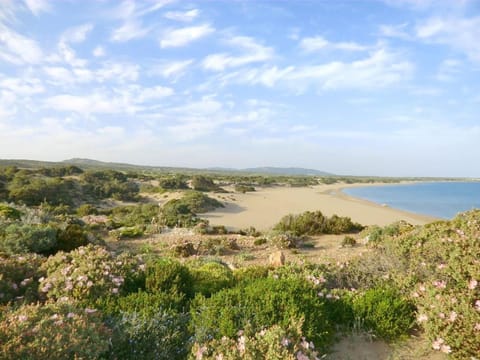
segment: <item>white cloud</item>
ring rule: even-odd
[[[106,53],[105,49],[101,46],[96,46],[92,53],[94,57],[103,57],[107,54]]]
[[[204,24],[202,25],[194,26],[175,29],[170,30],[163,33],[160,38],[160,45],[162,48],[175,47],[181,47],[186,45],[194,41],[213,33],[216,30],[208,24]]]
[[[408,33],[406,29],[408,25],[408,23],[401,23],[403,24],[395,25],[380,25],[379,29],[380,33],[380,35],[387,37],[396,38],[407,40],[411,39],[411,35]]]
[[[111,32],[110,40],[116,42],[125,42],[144,37],[154,28],[150,27],[144,27],[142,20],[142,17],[160,9],[173,0],[155,1],[152,6],[131,0],[127,0],[122,2],[119,6],[111,11],[110,15],[114,18],[123,20],[123,24]]]
[[[22,64],[26,63],[31,64],[39,63],[42,59],[43,55],[41,48],[36,41],[25,36],[19,34],[0,23],[0,59],[16,64]]]
[[[331,42],[320,36],[311,37],[303,38],[300,42],[300,47],[307,52],[315,52],[320,50],[329,49],[334,49],[348,51],[363,51],[368,49],[368,47],[358,44],[354,42],[339,42],[337,43]]]
[[[110,40],[116,42],[124,42],[143,37],[148,34],[151,30],[151,28],[144,28],[142,24],[138,21],[134,19],[129,19],[120,27],[114,30],[111,35]]]
[[[97,81],[102,82],[107,81],[126,82],[133,82],[137,80],[139,75],[139,71],[140,67],[138,65],[129,63],[105,62],[100,69],[96,70],[96,77]]]
[[[159,64],[154,66],[150,72],[151,74],[156,75],[160,75],[166,78],[177,78],[183,75],[188,67],[194,62],[193,58],[188,60],[178,61],[167,62]]]
[[[292,89],[298,93],[303,93],[308,87],[314,87],[323,90],[350,89],[372,89],[386,87],[405,80],[409,78],[414,68],[412,64],[399,56],[384,49],[380,49],[373,52],[366,58],[350,62],[335,61],[325,64],[280,68],[275,66],[256,69],[249,69],[226,75],[221,79],[224,83],[232,82],[244,83],[252,85],[259,84],[270,87],[280,84]]]
[[[154,86],[156,87],[144,88],[142,89],[136,98],[137,101],[141,103],[159,99],[170,96],[174,94],[174,90],[170,88],[161,86]]]
[[[222,53],[213,54],[206,57],[203,61],[203,67],[206,69],[216,71],[221,71],[226,68],[235,67],[257,62],[263,62],[271,59],[274,55],[273,49],[257,43],[253,38],[244,36],[236,36],[229,39],[227,42],[230,46],[239,50],[242,54],[235,56],[230,54]]]
[[[199,14],[199,10],[197,9],[191,9],[193,10],[183,11],[184,12],[178,11],[170,11],[165,13],[164,16],[169,19],[172,20],[186,22],[190,22],[196,18]]]
[[[50,4],[48,0],[25,0],[25,4],[32,13],[37,16],[42,12],[47,12],[51,10],[51,8]]]
[[[445,45],[462,52],[468,56],[472,61],[480,61],[480,16],[478,17],[465,18],[449,17],[433,17],[417,25],[416,30],[416,36],[420,39],[426,41]]]
[[[45,89],[43,85],[40,80],[32,77],[16,78],[12,78],[0,77],[0,89],[4,88],[3,89],[16,95],[17,96],[23,96],[21,97],[29,96],[45,92]]]
[[[62,34],[60,42],[76,43],[80,43],[84,41],[89,33],[92,31],[93,27],[92,23],[89,23],[74,27],[68,29]]]
[[[130,100],[120,97],[113,97],[109,94],[97,92],[90,95],[75,95],[65,94],[53,96],[46,99],[45,104],[46,108],[58,111],[78,113],[79,114],[118,114],[125,113],[132,114],[136,112],[136,107],[132,104]]]

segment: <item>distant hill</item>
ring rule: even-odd
[[[111,169],[121,171],[140,171],[163,172],[173,172],[196,173],[204,172],[219,173],[241,173],[270,175],[311,176],[328,176],[333,174],[313,169],[309,169],[292,167],[285,168],[279,167],[261,167],[240,169],[216,167],[202,169],[198,168],[166,167],[159,166],[137,165],[124,163],[106,162],[91,159],[79,158],[74,158],[58,162],[42,161],[18,159],[0,159],[0,166],[16,166],[20,168],[28,168],[26,169],[45,167],[52,167],[70,165],[74,165],[84,169]]]
[[[254,168],[241,169],[246,172],[266,174],[279,175],[300,175],[321,176],[330,176],[335,175],[330,173],[314,169],[303,168],[291,167],[286,168],[280,167],[258,167]]]

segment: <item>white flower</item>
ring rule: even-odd
[[[426,322],[428,320],[428,316],[424,314],[420,314],[417,318],[417,321],[420,322]]]

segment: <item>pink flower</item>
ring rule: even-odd
[[[447,266],[443,263],[439,264],[438,267],[437,265],[438,269],[443,269]]]
[[[447,284],[446,281],[442,280],[437,280],[433,282],[433,285],[438,288],[441,289],[445,289]]]
[[[438,314],[439,318],[444,319],[445,319],[445,314],[444,313],[440,313]]]
[[[29,318],[25,315],[19,315],[18,317],[18,321],[23,322],[27,321],[28,319]]]
[[[444,344],[444,340],[441,338],[437,338],[432,344],[432,348],[435,350],[440,350],[443,344]]]
[[[297,352],[296,356],[297,360],[309,360],[308,356],[307,356],[300,351],[298,352]]]
[[[450,322],[454,322],[456,319],[458,315],[455,311],[453,311],[450,313],[449,320]]]
[[[201,347],[200,346],[196,352],[195,357],[196,355],[196,360],[202,360],[203,358],[203,354],[207,349],[206,345]]]
[[[475,303],[475,309],[478,311],[480,311],[480,300],[476,300]]]
[[[288,347],[290,345],[290,341],[289,339],[284,337],[281,342],[281,345],[285,347]]]
[[[475,279],[471,279],[468,285],[468,287],[470,290],[474,290],[477,286],[478,285],[478,281]]]
[[[442,345],[440,349],[441,352],[442,350],[442,352],[447,354],[451,353],[451,347],[448,345]]]
[[[238,343],[237,347],[240,353],[243,354],[245,351],[245,337],[243,335],[238,338]]]
[[[474,329],[476,331],[480,331],[480,323],[476,323]]]

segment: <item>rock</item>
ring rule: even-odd
[[[281,251],[277,251],[269,255],[269,264],[272,266],[276,267],[283,266],[285,263],[285,256],[283,252]]]

